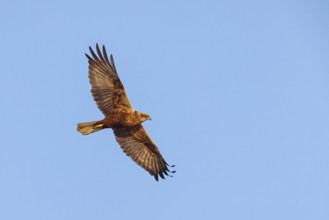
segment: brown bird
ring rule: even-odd
[[[147,120],[151,120],[150,116],[143,112],[134,111],[129,101],[122,83],[117,73],[112,54],[109,61],[106,51],[105,46],[102,47],[102,53],[97,43],[96,45],[97,56],[90,46],[89,48],[91,55],[85,54],[88,59],[89,65],[89,80],[92,88],[91,91],[93,97],[98,107],[105,116],[104,120],[90,122],[78,123],[77,129],[81,134],[86,135],[107,128],[112,128],[117,141],[127,156],[130,156],[136,163],[142,167],[158,180],[158,176],[164,179],[164,174],[170,176],[168,172],[172,173],[176,172],[168,169],[168,165],[162,156],[159,150],[143,128],[142,123]]]

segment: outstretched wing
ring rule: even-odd
[[[89,48],[91,55],[86,54],[89,64],[89,77],[90,83],[92,87],[91,92],[96,103],[98,107],[102,112],[106,116],[114,109],[125,107],[126,108],[132,108],[116,70],[112,54],[109,61],[104,44],[101,52],[97,43],[96,45],[97,56],[90,46]]]
[[[114,133],[117,141],[127,156],[130,156],[136,163],[142,167],[152,175],[158,182],[158,175],[164,179],[164,174],[169,176],[168,172],[172,173],[176,172],[168,170],[168,165],[160,153],[160,152],[156,146],[150,138],[144,129],[142,125],[136,125],[138,126],[118,128],[113,128]]]

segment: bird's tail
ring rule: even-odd
[[[88,122],[78,123],[77,126],[77,131],[84,135],[87,135],[100,130],[103,129],[103,123],[100,121],[94,121],[92,122]]]

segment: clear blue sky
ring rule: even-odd
[[[1,45],[1,79],[0,96],[1,100],[0,181],[0,220],[76,220],[141,219],[174,220],[178,219],[273,220],[325,220],[329,218],[329,1],[304,1],[279,0],[267,1],[90,1],[13,1],[3,1],[0,8]],[[158,182],[124,155],[109,129],[87,136],[80,135],[76,130],[76,122],[103,119],[92,98],[87,75],[87,61],[84,55],[95,43],[106,44],[109,53],[113,53],[119,74],[134,108],[149,113],[153,120],[144,124],[149,134],[156,143],[168,163],[175,164],[177,172],[173,178]]]

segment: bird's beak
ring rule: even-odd
[[[149,118],[150,122],[152,120],[150,116]]]

